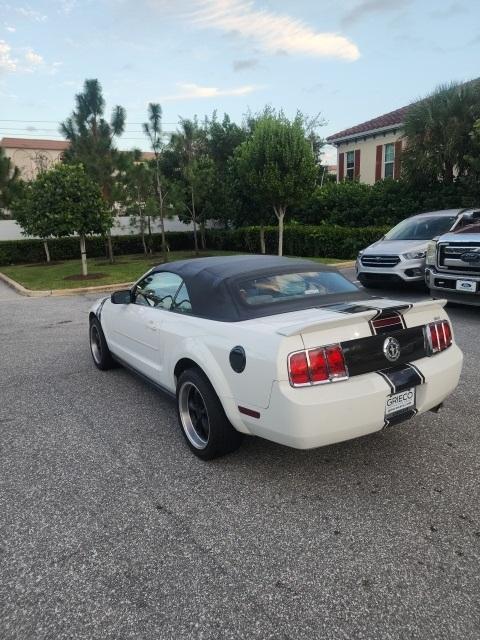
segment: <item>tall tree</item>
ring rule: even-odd
[[[54,168],[41,174],[29,185],[28,194],[19,207],[19,221],[25,230],[44,238],[49,236],[62,237],[77,234],[79,238],[82,267],[82,275],[86,277],[88,273],[86,253],[86,236],[93,234],[103,234],[112,224],[111,212],[106,206],[98,185],[88,176],[81,165],[59,165]]]
[[[71,143],[64,155],[65,162],[72,164],[82,164],[86,172],[100,186],[102,195],[107,206],[113,211],[113,185],[118,153],[115,144],[115,138],[121,136],[125,128],[126,112],[122,106],[116,105],[113,109],[109,122],[104,118],[105,106],[101,85],[97,79],[87,79],[84,83],[83,91],[75,96],[75,108],[70,117],[60,124],[60,133]],[[110,262],[113,262],[113,251],[110,230],[107,230],[107,238]]]
[[[126,213],[130,218],[131,225],[139,227],[143,250],[146,256],[151,249],[151,218],[157,212],[154,187],[154,172],[152,167],[142,160],[140,151],[136,150],[133,152],[124,154],[119,165],[119,170],[117,175],[115,196],[118,203],[124,207]],[[147,247],[146,234],[148,230],[148,245]]]
[[[20,170],[12,163],[11,159],[6,156],[4,149],[0,146],[0,218],[5,217],[8,209],[20,186]]]
[[[283,255],[283,236],[284,222],[288,207],[301,203],[314,190],[316,171],[315,160],[311,145],[306,138],[302,116],[297,116],[293,121],[289,121],[282,112],[278,114],[268,114],[260,118],[256,123],[251,137],[238,148],[235,155],[238,175],[250,193],[255,194],[273,209],[278,222],[279,235],[278,254]]]
[[[200,202],[206,193],[205,182],[212,185],[214,168],[213,161],[208,157],[207,150],[205,129],[199,126],[197,119],[181,119],[179,128],[176,133],[172,134],[170,142],[170,148],[177,160],[179,170],[176,178],[183,184],[185,193],[184,206],[188,214],[188,219],[193,223],[194,243],[196,255],[199,251],[198,238],[198,223],[204,224]]]
[[[150,142],[151,147],[154,154],[154,186],[158,204],[161,233],[163,262],[168,262],[168,251],[165,232],[165,223],[167,200],[168,189],[165,178],[162,173],[161,168],[161,156],[164,149],[162,126],[162,109],[160,104],[151,102],[148,106],[148,122],[143,124],[144,131]]]
[[[405,134],[407,145],[402,157],[402,165],[405,177],[411,182],[435,183],[439,181],[447,184],[452,182],[457,178],[468,174],[469,166],[466,158],[471,153],[473,141],[470,135],[475,122],[480,116],[480,80],[463,83],[455,83],[438,87],[431,95],[411,106],[405,120]]]

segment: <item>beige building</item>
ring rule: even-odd
[[[386,178],[398,179],[400,177],[402,148],[404,143],[403,136],[403,124],[409,105],[334,134],[326,140],[337,147],[337,181],[348,180],[357,180],[364,183],[370,184]]]
[[[38,173],[49,169],[60,161],[63,153],[68,147],[69,142],[44,139],[2,138],[0,141],[0,145],[4,150],[7,157],[11,159],[12,163],[20,169],[22,179],[31,180],[35,178]]]
[[[69,145],[69,142],[56,140],[42,139],[10,138],[1,138],[0,145],[4,150],[6,155],[21,172],[21,178],[27,180],[32,180],[41,172],[49,169],[62,160],[62,155]],[[154,152],[142,152],[141,158],[144,162],[154,158]]]

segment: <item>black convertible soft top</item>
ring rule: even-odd
[[[153,272],[169,272],[177,274],[185,281],[190,298],[193,315],[214,320],[232,322],[326,305],[338,302],[369,298],[370,296],[359,290],[348,293],[312,296],[305,300],[288,300],[272,305],[251,306],[243,303],[238,293],[238,283],[245,279],[249,279],[271,275],[305,272],[337,272],[334,268],[305,259],[288,258],[268,255],[240,255],[236,256],[220,256],[190,259],[163,264],[153,268]]]

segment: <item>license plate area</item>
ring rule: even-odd
[[[385,409],[385,417],[389,418],[415,408],[416,400],[416,387],[411,387],[411,388],[389,395],[386,400]]]
[[[460,291],[468,292],[469,293],[475,293],[477,290],[477,284],[475,281],[469,280],[465,280],[461,279],[463,280],[457,280],[456,283],[456,289]]]

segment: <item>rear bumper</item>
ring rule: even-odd
[[[288,382],[277,382],[273,384],[269,407],[262,410],[260,419],[246,418],[244,422],[245,431],[297,449],[309,449],[343,441],[373,433],[382,429],[385,424],[385,402],[391,391],[384,379],[376,372],[354,377],[346,381],[313,387],[292,388]],[[457,386],[462,366],[463,356],[456,344],[448,349],[432,357],[418,360],[414,363],[425,377],[425,383],[417,387],[416,406],[419,414],[438,406]]]
[[[360,282],[385,283],[396,283],[400,284],[414,282],[421,282],[424,280],[425,260],[406,260],[401,258],[399,263],[393,267],[378,267],[366,266],[362,264],[359,258],[356,262],[356,269],[357,277]]]
[[[455,274],[437,271],[434,267],[427,267],[425,271],[425,281],[432,294],[438,297],[444,298],[452,302],[475,306],[480,306],[480,276],[468,274]],[[462,280],[473,281],[477,283],[477,292],[475,293],[459,290],[455,287],[458,280]]]

